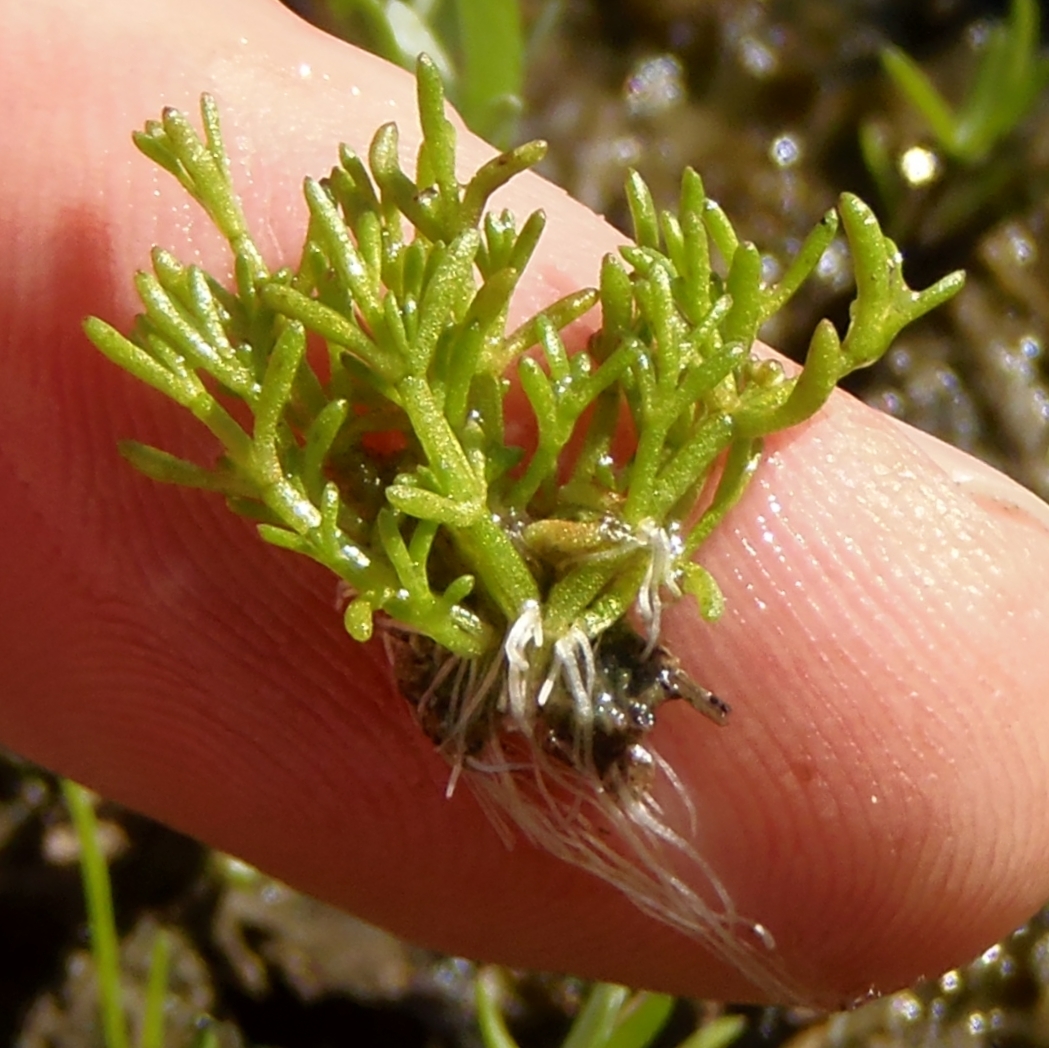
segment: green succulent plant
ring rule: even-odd
[[[155,479],[213,490],[257,523],[261,538],[327,565],[347,594],[345,629],[359,642],[381,632],[402,690],[453,768],[449,791],[463,770],[498,822],[500,811],[545,848],[616,883],[643,907],[744,962],[753,948],[737,946],[741,925],[768,947],[769,932],[737,915],[715,876],[651,799],[654,778],[669,773],[647,741],[659,703],[682,697],[721,723],[728,707],[688,678],[658,641],[663,603],[689,593],[705,618],[717,618],[723,604],[715,581],[696,559],[703,542],[741,495],[760,462],[764,437],[813,416],[843,376],[878,359],[902,327],[957,292],[963,279],[957,272],[919,293],[906,285],[900,254],[864,203],[846,193],[806,240],[777,285],[765,285],[759,249],[741,240],[693,170],[685,171],[677,213],[658,212],[640,175],[626,185],[636,242],[603,260],[599,288],[574,291],[510,331],[509,302],[543,231],[544,217],[487,211],[489,194],[544,155],[542,142],[501,153],[460,184],[439,71],[423,57],[417,71],[422,137],[414,176],[401,169],[395,124],[378,129],[366,161],[344,146],[329,177],[304,184],[310,219],[298,265],[270,272],[252,238],[231,178],[214,101],[202,99],[203,139],[182,113],[170,109],[134,137],[141,151],[172,173],[206,211],[231,246],[236,277],[232,288],[159,248],[135,282],[145,309],[128,337],[95,317],[86,322],[87,335],[116,363],[189,410],[222,444],[216,461],[200,465],[131,441],[122,448],[134,465]],[[858,290],[844,337],[826,320],[815,329],[804,367],[792,377],[755,347],[759,329],[810,276],[840,223],[852,250]],[[714,908],[658,860],[664,845],[685,854],[721,901]],[[525,394],[535,440],[518,444],[505,423],[505,401],[515,382]],[[569,354],[561,332],[597,304],[602,322],[585,347]],[[602,844],[598,822],[611,823],[625,844],[623,854]],[[617,453],[625,415],[636,442],[629,456]],[[322,363],[305,352],[311,334],[327,347]]]

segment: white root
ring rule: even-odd
[[[642,911],[704,944],[777,999],[796,999],[798,991],[780,971],[768,929],[740,914],[717,874],[693,843],[701,836],[701,820],[682,780],[664,758],[649,745],[634,744],[620,766],[601,777],[593,753],[595,690],[599,685],[599,658],[582,629],[571,630],[547,649],[545,673],[534,662],[542,650],[542,625],[537,608],[529,607],[509,630],[504,647],[506,671],[501,702],[515,729],[509,736],[492,731],[482,752],[462,761],[466,780],[505,842],[512,823],[531,843],[617,887]],[[571,701],[574,729],[571,751],[551,747],[549,727],[543,726],[542,711],[555,697]],[[650,626],[659,621],[658,585],[666,585],[667,558],[674,555],[672,540],[665,533],[651,537],[653,564],[649,596]],[[476,701],[467,697],[461,709],[476,709]]]
[[[662,591],[665,587],[675,599],[680,598],[682,594],[677,578],[677,562],[684,549],[679,533],[657,526],[653,521],[645,520],[638,527],[638,539],[651,551],[643,580],[636,601],[637,610],[647,640],[646,655],[651,654],[660,637],[663,603]]]
[[[391,661],[400,666],[422,725],[452,765],[447,794],[465,779],[506,845],[513,846],[513,826],[531,843],[615,886],[642,911],[702,943],[775,998],[789,1001],[801,995],[782,972],[768,928],[740,914],[731,896],[695,842],[703,840],[702,819],[682,778],[645,738],[657,702],[683,694],[680,684],[633,684],[634,680],[659,680],[650,663],[660,624],[663,588],[675,593],[680,541],[655,525],[641,531],[652,556],[636,604],[647,635],[634,649],[610,633],[596,648],[579,626],[552,640],[545,639],[540,605],[531,601],[508,630],[502,648],[485,660],[464,660],[399,629],[402,641],[386,638]],[[728,707],[719,702],[715,719],[722,723]]]
[[[505,842],[508,819],[531,843],[617,887],[643,912],[700,942],[735,967],[757,986],[781,1001],[798,999],[799,991],[780,970],[773,952],[774,941],[764,926],[743,916],[709,863],[692,844],[693,833],[674,829],[679,820],[687,827],[690,820],[687,812],[668,810],[667,802],[659,803],[651,793],[638,797],[629,788],[613,789],[569,768],[536,745],[529,747],[528,760],[493,760],[482,769],[468,763],[468,783]],[[680,784],[662,776],[656,792],[670,794],[672,809],[688,809],[690,801],[676,791]],[[654,762],[661,770],[666,766],[657,755]]]
[[[530,723],[529,699],[531,687],[532,662],[528,652],[529,646],[540,650],[544,642],[541,612],[537,601],[531,600],[526,603],[519,617],[509,628],[504,644],[507,672],[506,704],[512,717],[519,727],[526,729]]]

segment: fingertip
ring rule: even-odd
[[[1043,653],[1047,552],[956,490],[877,423],[838,402],[821,420],[778,442],[747,499],[701,554],[729,596],[729,615],[715,627],[672,616],[667,637],[701,682],[710,684],[737,708],[726,733],[670,715],[662,737],[702,809],[703,849],[718,863],[744,914],[772,929],[783,955],[820,997],[852,995],[872,984],[887,988],[973,952],[1034,906],[1045,889],[1047,827],[1039,796],[1049,745],[1043,698],[1049,675]],[[106,773],[125,795],[218,842],[242,843],[262,860],[372,914],[428,931],[431,941],[485,951],[498,935],[519,936],[518,957],[540,963],[551,929],[529,919],[544,907],[544,890],[518,888],[521,876],[535,873],[590,900],[579,878],[546,858],[503,857],[472,809],[465,817],[413,799],[403,780],[433,770],[398,712],[380,742],[399,757],[377,776],[356,722],[341,703],[355,684],[352,656],[340,671],[314,670],[300,705],[292,658],[318,653],[306,630],[263,633],[247,647],[264,664],[278,650],[279,678],[222,659],[253,626],[220,589],[227,578],[264,603],[267,588],[235,571],[205,578],[240,548],[233,540],[187,556],[178,574],[167,565],[157,586],[184,587],[176,603],[223,619],[207,650],[226,708],[170,661],[184,756],[206,757],[210,784],[218,784],[234,751],[240,789],[224,809],[208,808],[208,791],[166,768],[167,784],[142,765]],[[277,5],[229,4],[220,20],[203,0],[183,7],[168,46],[180,63],[157,63],[144,45],[163,24],[123,18],[125,4],[110,0],[77,43],[92,57],[79,113],[47,119],[44,131],[56,138],[90,111],[89,160],[59,202],[104,219],[104,235],[77,255],[113,272],[113,284],[87,306],[120,318],[133,308],[123,278],[159,240],[213,266],[225,249],[170,179],[133,154],[127,132],[166,103],[193,110],[200,90],[214,90],[222,102],[236,174],[254,229],[273,264],[295,258],[302,234],[301,175],[330,167],[340,138],[363,152],[375,127],[392,117],[402,124],[406,155],[413,151],[414,101],[410,78],[304,27]],[[618,244],[619,235],[546,183],[526,176],[503,198],[521,212],[544,207],[551,223],[519,308],[530,311],[596,276],[599,258]],[[613,955],[618,937],[601,924],[622,918],[621,901],[597,891],[564,962],[684,989],[738,986],[718,968],[683,977],[674,965],[696,951],[652,920],[626,918],[652,967]],[[111,421],[103,394],[91,405],[52,384],[35,386],[39,412],[57,404],[80,412],[68,438],[81,476],[96,476],[93,456],[127,417],[188,440],[173,415],[154,415],[145,398]],[[145,677],[122,691],[121,715],[161,752]],[[466,854],[493,878],[467,910],[456,909],[456,878]],[[124,631],[148,603],[125,592],[142,572],[135,565],[102,595],[121,604]],[[439,870],[405,916],[396,902],[419,878],[405,867],[424,854]],[[37,168],[14,167],[24,184],[55,185],[48,146],[29,154]],[[20,212],[30,230],[60,219],[55,199],[42,194]],[[22,119],[35,116],[60,89],[53,56]],[[70,318],[63,313],[61,338],[35,338],[70,375]],[[97,550],[69,525],[36,537],[87,556]],[[19,309],[40,309],[56,273],[35,272]],[[385,855],[371,874],[355,872],[354,843],[363,837]],[[193,623],[184,620],[155,638],[157,657],[172,638],[197,651]],[[370,790],[383,815],[346,807],[342,789]],[[324,779],[324,803],[312,806],[295,760]],[[68,483],[70,460],[58,449],[44,464],[51,484]],[[466,917],[482,921],[513,893],[519,912],[463,932]],[[330,660],[344,659],[334,613],[319,645]],[[260,834],[237,827],[238,815],[262,816],[258,797],[273,800]],[[116,74],[100,82],[97,63],[103,51],[126,59]],[[463,163],[472,166],[489,156],[488,148],[463,136]],[[362,685],[385,700],[393,697],[373,666]],[[184,540],[168,522],[152,519],[171,552]],[[298,734],[275,763],[270,749],[284,728]],[[107,708],[96,693],[83,714],[103,723]],[[323,853],[327,834],[341,838],[336,857]],[[172,780],[183,790],[180,800],[162,795]],[[107,493],[127,489],[107,473]],[[94,444],[73,439],[89,427]]]
[[[888,420],[842,395],[818,419],[774,442],[746,498],[699,554],[727,593],[726,618],[709,626],[676,608],[667,621],[668,642],[695,676],[733,704],[733,722],[716,741],[682,754],[684,733],[671,739],[706,819],[711,851],[724,864],[726,885],[739,894],[741,908],[770,927],[811,985],[857,993],[872,985],[884,990],[967,960],[1027,918],[1049,893],[1049,822],[1043,801],[1049,744],[1049,654],[1046,649],[1049,535],[1014,508],[975,497]]]

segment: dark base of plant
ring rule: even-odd
[[[532,733],[549,756],[571,770],[588,760],[604,785],[632,784],[639,794],[651,784],[652,762],[641,744],[656,724],[656,711],[666,700],[684,700],[722,726],[727,722],[731,707],[711,692],[695,683],[665,647],[650,644],[622,620],[602,633],[592,648],[593,665],[587,693],[589,730],[584,734],[578,705],[560,678],[552,681],[542,706],[536,712]],[[460,659],[423,634],[406,633],[390,623],[382,635],[399,690],[411,704],[422,729],[454,766],[482,762],[485,744],[492,738],[508,739],[522,730],[514,723],[507,696],[507,674],[502,652],[490,661]]]

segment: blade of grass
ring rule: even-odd
[[[329,0],[330,11],[337,19],[346,22],[352,19],[358,20],[362,27],[370,50],[389,61],[403,65],[403,56],[395,34],[386,15],[385,6],[380,0]]]
[[[163,1048],[164,1040],[164,1010],[166,1002],[171,950],[171,937],[162,929],[158,929],[154,939],[151,954],[143,1023],[139,1040],[139,1048]]]
[[[61,780],[62,793],[76,831],[80,850],[81,873],[90,933],[90,939],[100,991],[100,1007],[106,1048],[128,1048],[129,1044],[126,1022],[122,1008],[119,962],[119,942],[116,930],[108,868],[100,847],[94,810],[88,791],[68,780]]]
[[[451,82],[454,77],[446,50],[431,29],[426,14],[399,0],[330,0],[329,6],[336,19],[342,23],[344,31],[349,32],[354,23],[359,25],[368,49],[389,61],[412,71],[419,53],[425,52],[436,62],[446,83]],[[355,39],[357,34],[349,33],[348,38]]]
[[[684,1041],[678,1048],[726,1048],[740,1036],[746,1024],[746,1018],[741,1015],[726,1015],[714,1020],[701,1028]]]
[[[624,1007],[625,1014],[606,1043],[605,1048],[645,1048],[652,1043],[666,1024],[674,1007],[675,1000],[672,996],[660,994],[640,993]]]
[[[195,1036],[191,1044],[191,1048],[220,1048],[220,1042],[218,1032],[218,1024],[209,1018],[205,1018],[201,1023]]]
[[[499,1001],[502,989],[500,972],[497,968],[487,967],[477,973],[475,991],[478,1022],[481,1035],[485,1048],[520,1048],[510,1033],[505,1023]]]
[[[507,120],[507,108],[520,102],[524,73],[524,38],[519,0],[457,0],[456,5],[462,55],[462,66],[457,95],[457,102],[464,118],[472,130],[502,147],[512,135],[511,121]]]
[[[613,984],[596,984],[590,992],[582,1009],[576,1018],[561,1048],[604,1048],[615,1026],[616,1020],[622,1007],[630,992],[626,987]]]
[[[925,118],[936,139],[947,147],[954,143],[956,118],[954,112],[924,71],[909,55],[896,47],[887,47],[880,53],[883,68],[904,95]]]

